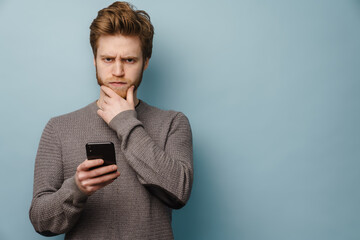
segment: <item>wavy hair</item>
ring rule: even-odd
[[[152,52],[154,29],[153,25],[151,24],[150,17],[145,11],[141,10],[135,10],[134,6],[129,3],[117,1],[112,4],[106,8],[99,11],[97,17],[95,18],[90,26],[90,42],[94,56],[96,59],[98,45],[97,47],[98,38],[102,35],[115,35],[120,34],[126,36],[138,36],[141,42],[142,53],[144,60],[151,58]]]

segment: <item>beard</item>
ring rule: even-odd
[[[127,90],[133,85],[135,86],[134,91],[135,92],[140,85],[142,80],[144,69],[144,65],[143,67],[140,74],[136,80],[135,80],[132,84],[130,80],[112,76],[114,77],[104,79],[100,78],[99,74],[98,76],[97,65],[96,67],[96,75],[97,81],[99,85],[100,86],[104,85],[110,88],[115,92],[121,97],[125,99],[126,99],[127,94]],[[111,82],[116,82],[119,81],[128,83],[125,85],[127,86],[118,87],[114,87],[109,84]]]

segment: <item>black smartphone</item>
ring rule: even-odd
[[[114,144],[111,142],[90,142],[86,144],[86,149],[87,159],[89,160],[98,159],[102,159],[104,160],[104,164],[100,166],[105,166],[114,164],[116,165],[115,151]]]

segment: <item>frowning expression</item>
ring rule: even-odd
[[[137,90],[137,88],[141,83],[143,72],[148,66],[148,59],[144,60],[143,58],[140,39],[136,36],[124,36],[119,34],[117,35],[104,35],[99,37],[97,44],[97,53],[94,62],[96,69],[96,75],[99,85],[104,85],[109,87],[121,97],[126,98],[127,89],[134,84]]]

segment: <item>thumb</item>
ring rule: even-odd
[[[98,109],[97,112],[97,113],[100,117],[104,119],[104,113],[102,109]]]
[[[133,84],[127,91],[127,95],[126,98],[127,102],[131,104],[132,105],[134,105],[134,88],[135,88]]]

